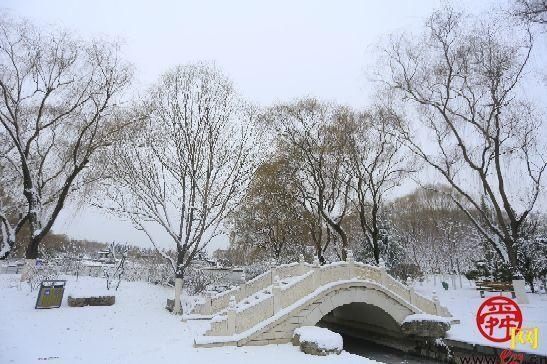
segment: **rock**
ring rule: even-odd
[[[332,332],[327,329],[316,327],[302,327],[296,329],[291,340],[292,344],[296,346],[300,346],[300,350],[307,354],[319,356],[325,356],[331,354],[340,354],[343,347],[342,337],[337,333]]]
[[[173,299],[167,299],[166,306],[167,307],[165,307],[167,311],[172,312],[173,312],[175,300]]]
[[[318,346],[318,343],[312,342],[304,341],[300,343],[300,350],[305,353],[307,354],[319,356],[325,356],[331,354],[337,354],[337,355],[341,353],[341,350],[336,348],[330,349],[323,349]]]
[[[432,315],[417,314],[408,316],[402,324],[401,329],[404,334],[422,337],[435,338],[444,338],[447,332],[450,328],[450,320],[446,318]]]
[[[96,306],[112,306],[115,302],[115,296],[102,296],[80,297],[75,297],[69,296],[67,300],[68,306],[73,307]]]

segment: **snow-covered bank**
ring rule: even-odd
[[[142,282],[124,282],[116,295],[116,305],[108,307],[94,307],[72,308],[66,305],[66,292],[61,308],[48,310],[34,310],[37,292],[29,292],[28,287],[18,288],[19,275],[1,274],[0,279],[0,363],[42,363],[46,360],[53,363],[165,363],[169,362],[238,364],[248,362],[264,364],[293,363],[356,363],[377,363],[365,358],[347,353],[325,357],[306,356],[290,344],[255,347],[192,348],[194,337],[202,334],[210,324],[206,321],[190,321],[183,324],[179,318],[168,313],[163,307],[172,290]],[[77,283],[74,277],[67,277],[67,290],[81,294],[85,292],[101,292],[104,288],[104,278],[80,277]]]
[[[454,326],[447,332],[447,338],[470,343],[507,348],[509,347],[509,343],[495,343],[484,338],[478,330],[476,323],[476,314],[478,309],[484,300],[471,282],[464,280],[463,284],[463,288],[443,290],[439,279],[434,285],[434,280],[431,279],[421,284],[417,282],[414,286],[417,292],[421,293],[426,296],[430,297],[434,289],[439,297],[441,305],[446,306],[454,317],[462,322]],[[528,293],[530,304],[520,305],[523,315],[523,327],[530,328],[539,328],[539,347],[535,350],[531,349],[529,345],[519,345],[516,350],[543,355],[547,355],[547,294],[534,294]],[[487,293],[487,297],[491,297],[495,293]]]

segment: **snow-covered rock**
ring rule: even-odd
[[[435,322],[447,323],[449,326],[452,319],[450,318],[435,315],[427,314],[415,314],[411,315],[408,315],[403,322],[404,323],[420,321],[420,322],[424,321]]]
[[[340,354],[343,348],[343,340],[341,335],[324,328],[312,326],[306,326],[295,329],[292,342],[296,346],[300,346],[301,351],[307,354],[323,356],[328,355],[333,353]]]
[[[408,335],[413,335],[423,337],[429,337],[440,338],[445,337],[446,333],[451,327],[450,320],[449,318],[427,314],[416,314],[407,316],[401,325],[402,332]]]
[[[100,296],[80,297],[76,297],[68,296],[67,301],[68,306],[73,307],[97,306],[112,306],[115,302],[115,296],[111,295],[106,296]]]

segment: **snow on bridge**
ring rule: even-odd
[[[447,309],[441,306],[436,297],[429,299],[415,292],[413,288],[400,283],[388,274],[383,266],[377,267],[354,261],[352,253],[348,251],[348,260],[320,266],[316,259],[313,264],[305,263],[302,256],[299,262],[277,266],[240,286],[207,299],[196,307],[189,317],[212,317],[210,330],[202,336],[195,339],[195,346],[208,347],[230,345],[259,345],[288,343],[291,339],[294,329],[298,327],[315,325],[324,316],[338,307],[353,303],[366,303],[380,308],[395,320],[398,324],[402,324],[407,316],[415,314],[426,314],[447,317],[451,316]]]

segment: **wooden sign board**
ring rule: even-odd
[[[57,308],[61,306],[66,282],[65,280],[44,280],[41,284],[38,295],[35,308],[37,309],[52,308]]]

